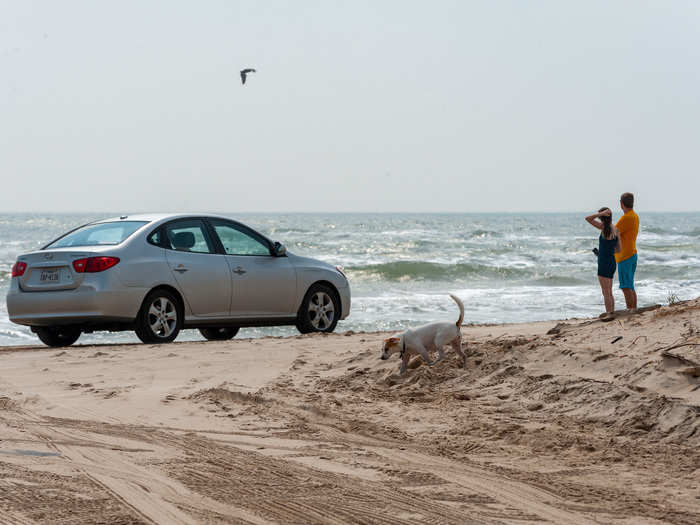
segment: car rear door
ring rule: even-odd
[[[193,314],[198,317],[229,317],[231,294],[231,283],[229,267],[224,257],[216,253],[215,246],[203,221],[197,217],[172,221],[163,226],[164,235],[163,244],[165,248],[168,265],[186,300]]]
[[[231,316],[240,318],[264,317],[287,317],[295,315],[297,289],[296,272],[287,257],[278,257],[271,255],[269,243],[265,238],[256,232],[238,223],[221,219],[208,219],[214,234],[219,241],[225,253],[225,258],[230,268],[232,283]]]

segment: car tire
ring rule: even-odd
[[[203,328],[199,329],[200,334],[206,339],[210,341],[216,341],[229,340],[236,336],[239,330],[239,327],[220,327],[218,328]]]
[[[306,294],[298,311],[296,325],[297,329],[303,334],[315,332],[323,332],[328,333],[333,332],[337,324],[341,311],[340,301],[336,290],[329,286],[320,283],[316,283],[310,287]]]
[[[183,324],[183,309],[178,297],[168,290],[160,289],[149,293],[143,303],[136,320],[135,333],[143,343],[169,343],[175,340]]]
[[[78,340],[81,334],[81,330],[78,328],[67,326],[57,326],[53,327],[39,327],[35,328],[35,331],[40,340],[45,344],[51,347],[59,347],[70,346]]]

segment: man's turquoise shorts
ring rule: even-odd
[[[637,254],[636,254],[618,263],[619,289],[630,289],[634,290],[634,280],[637,264]]]

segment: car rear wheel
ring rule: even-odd
[[[145,299],[136,321],[136,334],[143,343],[168,343],[173,341],[178,335],[182,325],[182,310],[179,300],[172,292],[163,289],[151,292]]]
[[[45,344],[52,347],[57,347],[70,346],[78,340],[81,334],[81,330],[74,327],[64,327],[59,326],[55,327],[39,327],[35,328],[35,331],[40,340]]]
[[[233,338],[238,333],[239,329],[238,327],[221,327],[217,328],[203,328],[199,329],[200,334],[206,339],[211,341],[224,340],[228,340]]]
[[[335,329],[340,313],[340,302],[338,298],[337,293],[333,288],[323,284],[317,283],[310,287],[302,302],[301,306],[297,314],[296,328],[302,333],[323,332],[330,333]]]

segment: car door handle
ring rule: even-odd
[[[174,271],[176,271],[180,273],[183,273],[189,270],[182,265],[177,266],[179,267],[174,268]]]
[[[242,275],[242,274],[246,273],[246,269],[245,271],[242,267],[238,266],[235,270],[232,270],[232,272],[238,274],[238,275]]]

